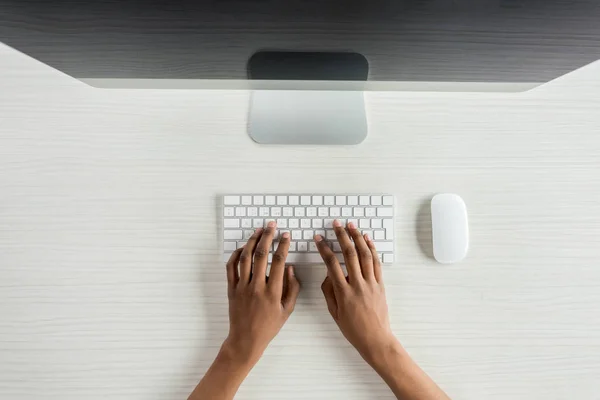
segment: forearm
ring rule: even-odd
[[[233,399],[239,387],[255,364],[255,360],[245,357],[241,357],[229,346],[225,342],[215,360],[208,370],[205,375],[189,397],[188,400],[229,400]]]
[[[393,341],[367,360],[369,363],[388,385],[399,400],[449,400],[449,398],[421,368],[414,362],[406,351],[398,341]]]

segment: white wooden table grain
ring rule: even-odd
[[[397,196],[398,263],[384,270],[394,331],[421,366],[455,399],[599,399],[600,359],[600,63],[593,64],[538,89],[522,94],[370,92],[366,96],[371,135],[357,147],[258,146],[245,133],[249,93],[241,91],[154,90],[101,90],[88,87],[5,46],[0,46],[0,398],[9,400],[50,399],[184,399],[212,360],[227,330],[227,302],[218,228],[218,195],[227,192],[390,192]],[[299,268],[303,288],[296,311],[239,391],[238,399],[392,399],[392,394],[343,339],[328,314],[319,289],[325,267]],[[461,193],[470,210],[471,250],[465,262],[444,267],[431,260],[426,202],[435,192]]]

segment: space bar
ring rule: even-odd
[[[319,253],[288,253],[287,260],[286,258],[286,263],[290,264],[294,263],[301,264],[324,264],[323,260]],[[342,264],[343,262],[343,255],[340,253],[335,255]]]
[[[319,253],[306,253],[289,253],[286,259],[286,263],[289,264],[295,263],[296,264],[325,264]],[[226,262],[230,259],[231,253],[223,253],[223,261]],[[340,252],[335,254],[340,263],[344,263],[343,256]],[[269,254],[269,262],[271,262],[272,254]]]

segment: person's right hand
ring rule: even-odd
[[[322,257],[328,269],[328,275],[322,285],[329,312],[346,338],[358,351],[367,362],[372,365],[377,361],[377,357],[399,343],[391,331],[380,263],[373,241],[367,235],[363,237],[354,224],[349,223],[346,231],[338,220],[333,223],[336,235],[342,250],[348,274],[345,278],[345,276],[336,256],[321,236],[315,236],[315,241]]]

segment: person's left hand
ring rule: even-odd
[[[285,263],[290,243],[290,233],[284,233],[274,254],[268,280],[266,273],[269,254],[277,224],[270,222],[266,229],[258,229],[243,248],[233,253],[227,264],[230,332],[223,346],[251,362],[256,362],[293,312],[300,287],[292,266],[286,267]]]

